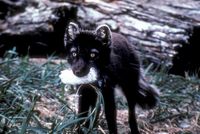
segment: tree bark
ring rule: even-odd
[[[28,54],[39,55],[44,55],[51,54],[55,52],[60,52],[64,50],[63,39],[66,23],[71,19],[76,18],[76,14],[77,12],[76,7],[68,3],[59,3],[53,2],[46,0],[32,0],[26,2],[29,2],[25,8],[23,7],[26,10],[21,10],[13,15],[9,15],[4,19],[0,20],[0,55],[2,56],[6,50],[11,49],[15,47],[17,52],[24,55]]]
[[[168,66],[172,66],[172,61],[177,53],[177,48],[184,47],[184,46],[192,35],[193,28],[199,26],[200,22],[200,4],[196,1],[190,1],[195,6],[190,6],[186,4],[182,3],[163,4],[159,6],[155,4],[143,3],[130,0],[117,0],[109,3],[101,0],[91,2],[87,0],[85,2],[73,1],[62,2],[45,0],[32,0],[34,4],[27,6],[25,11],[9,17],[0,22],[0,44],[2,49],[0,53],[2,53],[7,49],[14,45],[18,46],[19,52],[22,48],[30,49],[35,48],[38,54],[40,49],[42,54],[48,49],[52,50],[49,52],[57,51],[59,54],[63,49],[63,36],[65,27],[68,21],[72,20],[77,22],[81,25],[92,29],[101,24],[109,24],[113,32],[114,31],[120,33],[126,36],[130,43],[134,45],[143,59],[158,64],[164,64]]]
[[[176,5],[162,5],[158,6],[138,3],[131,0],[124,0],[122,1],[116,1],[112,3],[106,3],[101,1],[92,3],[85,3],[84,6],[78,8],[78,21],[83,25],[93,26],[95,24],[99,25],[100,24],[105,23],[110,25],[113,31],[119,32],[127,37],[132,44],[136,46],[136,48],[144,59],[147,59],[154,63],[159,64],[163,63],[168,66],[172,64],[172,58],[177,54],[176,48],[181,46],[187,42],[190,37],[192,33],[193,27],[200,25],[200,7],[193,8],[185,7],[184,4]]]

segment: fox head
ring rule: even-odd
[[[98,26],[95,30],[86,30],[82,29],[76,24],[72,22],[70,22],[66,29],[64,39],[64,44],[65,44],[68,63],[69,63],[74,74],[75,75],[79,77],[83,77],[89,73],[91,68],[93,68],[98,72],[103,68],[104,68],[109,61],[110,51],[110,46],[112,42],[111,39],[112,39],[111,34],[110,28],[106,25],[102,25]]]

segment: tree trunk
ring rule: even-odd
[[[27,55],[25,54],[34,55],[44,55],[51,54],[55,52],[62,53],[64,49],[63,40],[63,36],[65,29],[66,23],[71,19],[76,18],[77,8],[72,5],[68,3],[57,3],[46,0],[29,0],[25,7],[23,6],[19,9],[25,9],[23,10],[18,10],[13,14],[8,14],[4,19],[0,20],[0,56],[4,55],[4,52],[15,47],[17,52],[21,55]]]
[[[63,52],[63,36],[66,24],[72,20],[77,22],[83,26],[93,28],[100,24],[108,24],[113,31],[120,33],[126,36],[131,44],[135,46],[137,51],[139,52],[143,60],[146,60],[158,64],[164,63],[167,66],[171,66],[174,58],[178,52],[179,48],[183,47],[188,44],[190,37],[192,37],[194,27],[198,27],[200,23],[200,2],[196,1],[191,1],[187,3],[176,3],[176,2],[156,4],[156,0],[152,0],[149,2],[144,2],[129,0],[122,0],[110,2],[110,3],[100,0],[93,2],[86,0],[82,3],[77,1],[62,2],[45,0],[32,0],[32,4],[28,4],[25,10],[13,16],[10,16],[0,22],[0,47],[5,49],[0,50],[1,56],[4,51],[12,46],[17,46],[17,50],[23,52],[29,51],[36,54],[40,53],[57,51],[59,53]]]
[[[126,36],[133,45],[135,45],[137,50],[141,52],[142,57],[151,61],[157,64],[165,63],[167,65],[171,65],[173,57],[177,54],[176,48],[182,47],[182,45],[187,43],[192,33],[194,27],[200,25],[200,6],[195,8],[185,7],[185,5],[180,3],[179,2],[180,6],[172,5],[167,6],[165,5],[156,6],[151,4],[141,4],[137,2],[130,0],[125,0],[121,1],[116,1],[112,3],[99,2],[89,3],[84,4],[84,6],[78,8],[78,14],[79,22],[83,25],[87,24],[87,25],[91,26],[95,24],[100,24],[105,23],[110,25],[113,31],[119,32]]]

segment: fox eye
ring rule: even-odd
[[[96,56],[96,54],[95,53],[91,53],[90,56],[91,58],[95,58]]]
[[[77,53],[76,52],[72,52],[72,57],[77,57]]]
[[[99,51],[96,49],[91,49],[90,54],[90,58],[92,59],[96,59],[98,57]]]
[[[75,56],[76,58],[78,54],[77,50],[78,49],[74,47],[72,48],[71,48],[70,52],[71,56],[75,58]]]

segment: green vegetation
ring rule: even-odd
[[[51,134],[76,132],[79,126],[78,122],[84,118],[78,118],[76,112],[76,106],[77,98],[76,93],[72,90],[64,90],[69,88],[65,86],[60,82],[59,75],[60,71],[66,67],[66,62],[51,57],[47,59],[32,59],[28,57],[18,57],[16,53],[10,50],[0,61],[0,133],[17,133],[22,134],[26,133]],[[178,76],[168,75],[163,71],[159,72],[147,70],[147,76],[149,80],[160,88],[161,94],[160,104],[154,110],[138,112],[138,118],[140,130],[143,133],[153,134],[161,132],[172,133],[200,133],[200,79],[189,76],[185,78]],[[91,127],[89,129],[83,128],[87,133],[107,133],[104,117],[100,117],[98,126],[94,128],[94,124],[96,109],[89,114],[88,120],[90,120]],[[119,113],[122,114],[124,109],[126,109],[126,105],[123,101],[123,99],[117,99],[117,103],[120,108]],[[127,129],[127,117],[123,117],[121,122],[118,122],[119,128]],[[99,98],[96,108],[99,108],[102,98],[100,92],[96,90],[100,97]]]
[[[75,132],[76,126],[73,124],[77,124],[82,119],[78,119],[75,110],[68,104],[65,96],[64,95],[65,89],[64,85],[62,85],[58,76],[60,72],[66,66],[62,63],[56,64],[55,59],[51,58],[47,59],[44,61],[38,60],[34,61],[26,57],[21,58],[17,57],[16,53],[10,50],[6,55],[0,62],[0,133],[17,133],[22,134],[26,132],[29,133],[60,133]],[[93,116],[95,112],[93,111],[90,116],[89,119]]]

